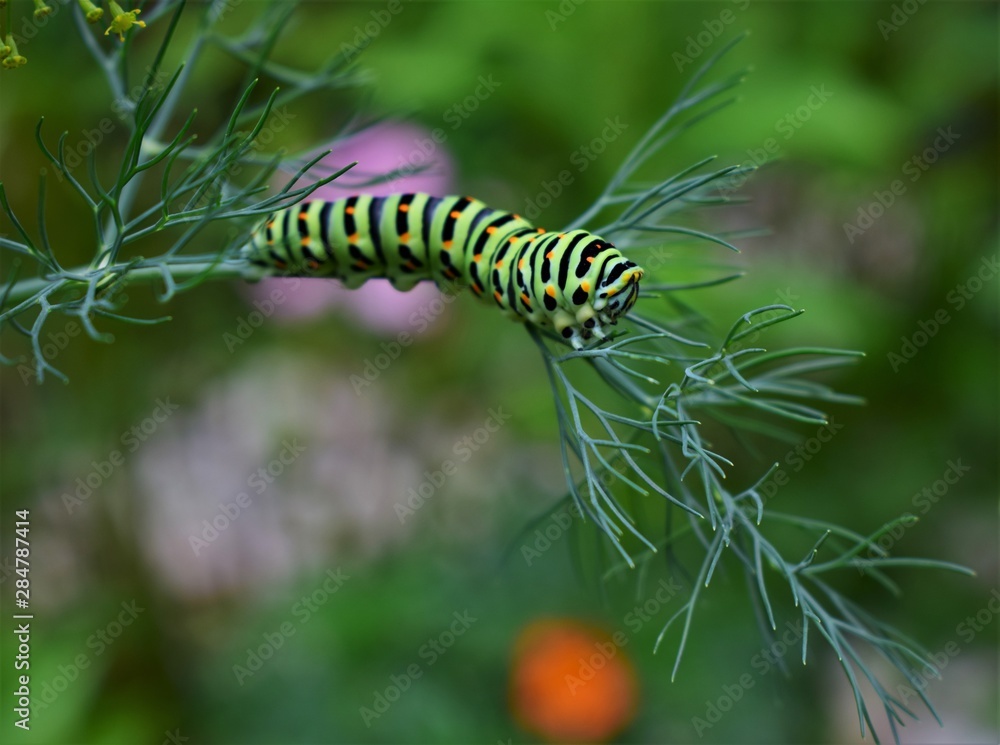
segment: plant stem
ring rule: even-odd
[[[230,262],[206,261],[201,258],[186,261],[178,257],[168,262],[148,262],[136,264],[121,263],[108,267],[101,271],[98,279],[114,276],[123,276],[127,282],[141,281],[145,282],[162,280],[166,270],[174,280],[181,281],[202,277],[216,279],[243,278],[247,267],[241,262]],[[80,267],[65,272],[26,279],[15,282],[7,294],[7,307],[14,306],[37,293],[55,284],[70,286],[74,284],[85,285],[94,274],[92,267]]]

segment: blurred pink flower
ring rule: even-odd
[[[386,122],[375,125],[332,145],[332,152],[317,165],[316,173],[321,176],[356,160],[358,165],[335,182],[319,188],[311,198],[333,200],[360,193],[381,196],[397,193],[422,191],[438,195],[450,194],[453,168],[447,153],[430,138],[428,130],[415,125],[396,122]],[[397,291],[385,280],[371,280],[357,290],[347,290],[340,283],[326,279],[266,279],[250,287],[249,292],[252,300],[266,301],[277,288],[286,300],[275,308],[275,318],[296,319],[312,317],[330,308],[341,307],[371,331],[393,334],[408,328],[410,315],[439,295],[432,282],[421,283],[407,294]],[[371,185],[350,186],[400,169],[406,174],[389,182]]]

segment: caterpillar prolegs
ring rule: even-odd
[[[491,208],[479,201],[465,196],[435,197],[421,192],[380,197],[354,196],[335,201],[308,201],[272,214],[252,236],[244,256],[267,274],[337,278],[352,289],[373,278],[386,278],[399,290],[409,290],[420,280],[432,280],[443,286],[469,287],[475,295],[500,307],[508,316],[553,330],[578,349],[590,338],[606,339],[606,329],[630,310],[637,300],[642,270],[610,243],[586,231],[546,232],[513,213]]]

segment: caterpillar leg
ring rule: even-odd
[[[558,316],[554,323],[557,333],[571,345],[575,350],[582,350],[594,337],[596,332],[599,339],[604,340],[603,332],[592,318],[589,326],[580,324],[568,314]]]

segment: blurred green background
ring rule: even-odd
[[[350,382],[396,333],[372,331],[340,309],[302,320],[273,317],[232,351],[223,340],[254,307],[237,283],[208,283],[170,303],[171,323],[146,328],[105,322],[114,344],[77,337],[53,359],[71,382],[25,380],[15,366],[0,370],[3,563],[3,741],[35,743],[284,742],[529,742],[508,702],[509,661],[520,628],[540,616],[569,616],[627,631],[641,696],[637,714],[619,742],[843,742],[859,740],[855,709],[836,659],[817,638],[805,670],[788,656],[791,677],[763,674],[719,722],[699,733],[693,722],[747,671],[763,645],[739,571],[721,574],[704,597],[676,683],[669,680],[676,637],[653,656],[653,642],[672,605],[636,631],[625,625],[635,578],[615,579],[608,594],[573,568],[596,550],[569,530],[529,562],[521,547],[539,547],[534,520],[564,494],[551,393],[535,349],[522,329],[463,297],[358,396]],[[725,164],[778,156],[740,191],[750,202],[713,213],[703,226],[716,231],[766,226],[771,234],[741,241],[739,258],[705,247],[707,260],[745,268],[741,281],[683,296],[723,330],[740,313],[777,300],[807,309],[781,340],[864,350],[868,357],[834,379],[838,389],[867,398],[867,406],[834,410],[841,431],[790,476],[768,508],[831,520],[866,534],[905,511],[922,518],[895,540],[892,551],[960,562],[977,570],[975,578],[908,570],[895,575],[904,593],[895,599],[868,578],[845,576],[844,588],[863,605],[938,653],[953,641],[961,651],[927,689],[946,723],[941,731],[925,711],[902,734],[903,742],[997,742],[997,718],[997,562],[998,300],[997,143],[998,12],[990,3],[861,3],[857,2],[403,3],[359,57],[371,85],[303,100],[280,144],[294,149],[324,143],[353,113],[382,114],[445,131],[455,190],[521,212],[565,168],[575,177],[537,221],[554,228],[580,214],[700,62],[744,29],[752,32],[721,64],[719,74],[752,65],[738,101],[670,146],[661,177],[713,153]],[[109,115],[110,97],[65,8],[22,50],[30,65],[0,74],[0,173],[13,207],[33,229],[40,158],[31,135],[42,114],[50,136],[67,129],[75,139]],[[33,714],[31,734],[13,729],[12,522],[17,509],[31,509],[33,633],[30,671],[37,696],[50,685],[53,701]],[[305,3],[275,53],[282,63],[308,68],[323,63],[388,4]],[[240,86],[240,67],[218,54],[196,69],[190,104],[210,123],[225,115]],[[49,235],[69,265],[89,257],[87,217],[64,184],[51,183]],[[512,415],[412,516],[395,509],[499,407]],[[368,721],[362,712],[415,662],[423,673],[384,714]],[[780,443],[772,453],[734,453],[736,481],[748,484],[792,446]],[[897,179],[906,187],[862,235],[844,231]],[[580,172],[578,150],[600,135],[610,117],[628,127]],[[890,359],[942,308],[949,318],[911,360]],[[117,450],[126,461],[78,503],[65,500]],[[442,654],[423,646],[447,630],[457,611],[477,619]],[[189,538],[228,508],[232,524],[196,552]],[[453,128],[455,109],[480,86],[480,75],[500,84]],[[917,497],[959,462],[969,470],[935,499]],[[162,315],[149,287],[129,288],[132,309]],[[274,479],[258,495],[247,480],[270,462]],[[153,25],[135,39],[138,54],[148,56],[158,33]],[[960,303],[955,293],[983,268],[981,288]],[[239,27],[254,4],[234,4],[225,21]],[[3,354],[25,354],[23,340],[5,331]],[[253,653],[270,640],[273,654],[250,676]],[[288,465],[272,466],[295,441],[306,449]],[[120,131],[101,143],[112,160],[121,149]],[[978,612],[981,633],[960,625]],[[229,507],[244,490],[251,506]]]

